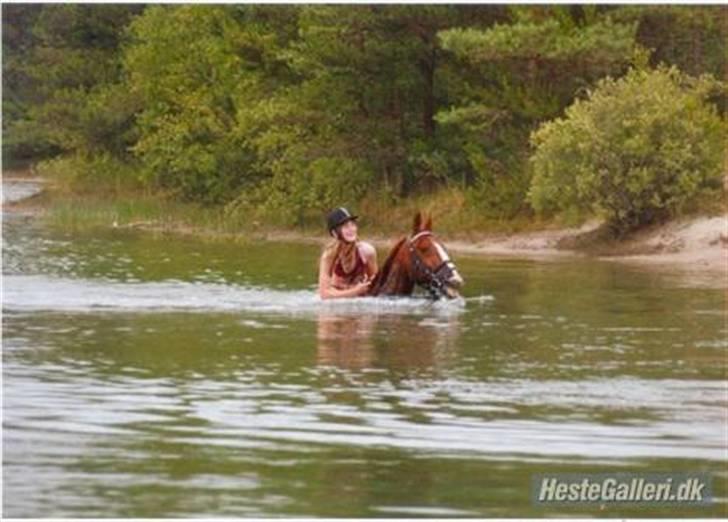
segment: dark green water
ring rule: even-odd
[[[277,243],[227,244],[112,230],[83,234],[43,229],[32,217],[4,214],[3,241],[3,513],[12,517],[181,517],[204,516],[454,517],[569,516],[726,516],[726,331],[723,281],[708,274],[647,270],[610,263],[581,260],[540,261],[453,257],[466,280],[463,302],[434,306],[423,300],[359,300],[320,304],[314,293],[317,246]],[[715,502],[707,507],[653,506],[540,506],[531,504],[531,477],[538,472],[707,472],[712,476]]]

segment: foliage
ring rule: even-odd
[[[241,194],[237,199],[226,206],[226,211],[229,216],[236,218],[247,213],[257,213],[273,223],[286,226],[295,225],[301,226],[313,221],[319,223],[328,211],[337,205],[352,206],[359,202],[371,184],[372,174],[366,170],[366,166],[352,159],[325,157],[316,160],[307,165],[303,174],[297,169],[289,170],[284,167],[276,171],[272,177],[249,191]]]
[[[138,107],[121,83],[119,52],[122,30],[139,10],[138,6],[107,5],[101,6],[67,4],[40,6],[3,6],[4,26],[10,29],[8,37],[4,30],[3,49],[7,55],[2,69],[10,78],[3,90],[3,101],[9,101],[10,111],[3,117],[4,150],[23,155],[34,152],[43,155],[55,151],[93,153],[110,153],[123,156],[132,137],[133,116]]]
[[[635,24],[615,22],[608,12],[600,12],[587,7],[554,6],[536,8],[512,7],[507,20],[495,24],[486,30],[479,28],[457,28],[441,32],[439,36],[444,48],[456,56],[467,76],[463,79],[471,87],[456,98],[454,105],[438,113],[438,119],[464,142],[460,151],[471,174],[470,201],[491,217],[510,217],[528,210],[526,199],[530,174],[526,155],[529,132],[543,120],[555,117],[579,91],[606,73],[619,73],[628,61],[634,47]]]
[[[90,193],[102,194],[106,196],[132,191],[139,188],[138,165],[127,162],[123,162],[108,152],[91,154],[81,152],[45,160],[37,163],[37,171],[40,175],[54,180],[54,189],[59,192],[79,194]]]
[[[726,60],[726,41],[728,41],[728,25],[726,21],[728,10],[725,5],[655,5],[648,8],[632,6],[622,8],[614,15],[625,21],[633,21],[638,24],[637,39],[641,46],[651,50],[651,65],[656,66],[662,63],[674,65],[687,74],[698,76],[705,73],[711,74],[717,78],[725,78],[728,73],[728,60]]]
[[[185,201],[227,208],[230,215],[259,212],[289,225],[319,218],[329,205],[363,203],[374,194],[397,206],[444,191],[457,191],[464,203],[487,219],[527,218],[532,212],[527,194],[533,170],[528,162],[530,133],[545,121],[560,117],[566,108],[604,77],[621,77],[638,49],[648,48],[652,67],[663,61],[697,76],[708,71],[721,78],[725,75],[725,24],[720,23],[723,7],[538,5],[159,5],[15,4],[3,6],[3,157],[35,158],[66,157],[53,171],[74,168],[105,185],[103,168],[129,176],[129,181]],[[726,99],[720,92],[708,100],[720,108]]]
[[[674,212],[703,189],[720,186],[720,171],[723,158],[723,125],[714,108],[703,101],[716,84],[709,78],[695,80],[682,74],[675,68],[661,68],[653,71],[635,68],[621,79],[606,78],[583,100],[578,100],[567,109],[564,117],[544,124],[531,137],[536,150],[531,160],[535,173],[529,197],[537,211],[577,209],[583,211],[597,210],[605,214],[614,230],[621,233]]]
[[[124,62],[130,88],[142,101],[143,108],[137,119],[138,139],[131,149],[144,165],[143,175],[150,184],[174,190],[183,198],[214,202],[221,201],[240,186],[249,159],[244,148],[237,147],[233,133],[235,109],[233,95],[236,91],[241,68],[244,64],[230,49],[232,37],[223,9],[189,5],[178,7],[156,6],[148,9],[131,24]]]

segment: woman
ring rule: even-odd
[[[328,216],[327,221],[329,234],[336,239],[325,247],[320,259],[319,270],[319,295],[323,299],[360,296],[366,294],[372,281],[378,270],[376,255],[376,251],[371,244],[361,241],[357,241],[357,227],[356,220],[358,216],[350,214],[347,209],[340,207],[331,212]]]

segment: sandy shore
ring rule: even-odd
[[[536,255],[582,255],[618,261],[683,265],[713,270],[725,270],[728,266],[728,215],[715,216],[698,216],[679,219],[640,231],[624,241],[609,240],[601,243],[590,244],[588,239],[582,247],[577,246],[582,238],[587,238],[598,233],[600,223],[595,222],[587,223],[584,227],[489,238],[472,245],[448,245],[452,249],[459,248],[464,252],[510,255],[528,255],[532,253]]]
[[[471,241],[447,240],[446,245],[451,252],[469,255],[539,258],[558,258],[574,256],[644,264],[674,265],[686,268],[724,272],[728,278],[728,215],[711,217],[703,216],[680,219],[641,231],[630,238],[619,242],[613,241],[579,247],[582,239],[598,232],[600,222],[590,222],[580,227],[509,234],[484,234]],[[304,236],[295,232],[281,231],[261,234],[263,239],[281,241],[300,241],[323,244],[328,239],[324,237]],[[366,236],[366,240],[372,242],[379,250],[385,250],[393,245],[397,238],[375,237]]]

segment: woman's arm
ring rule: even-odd
[[[330,262],[323,254],[320,261],[319,278],[319,294],[322,299],[352,297],[359,296],[365,294],[371,282],[369,277],[364,281],[346,289],[338,289],[332,286],[331,282],[330,271]]]
[[[361,242],[361,248],[362,252],[366,261],[366,265],[367,273],[368,278],[373,279],[376,275],[378,271],[377,257],[377,253],[375,248],[371,244],[366,242]]]

